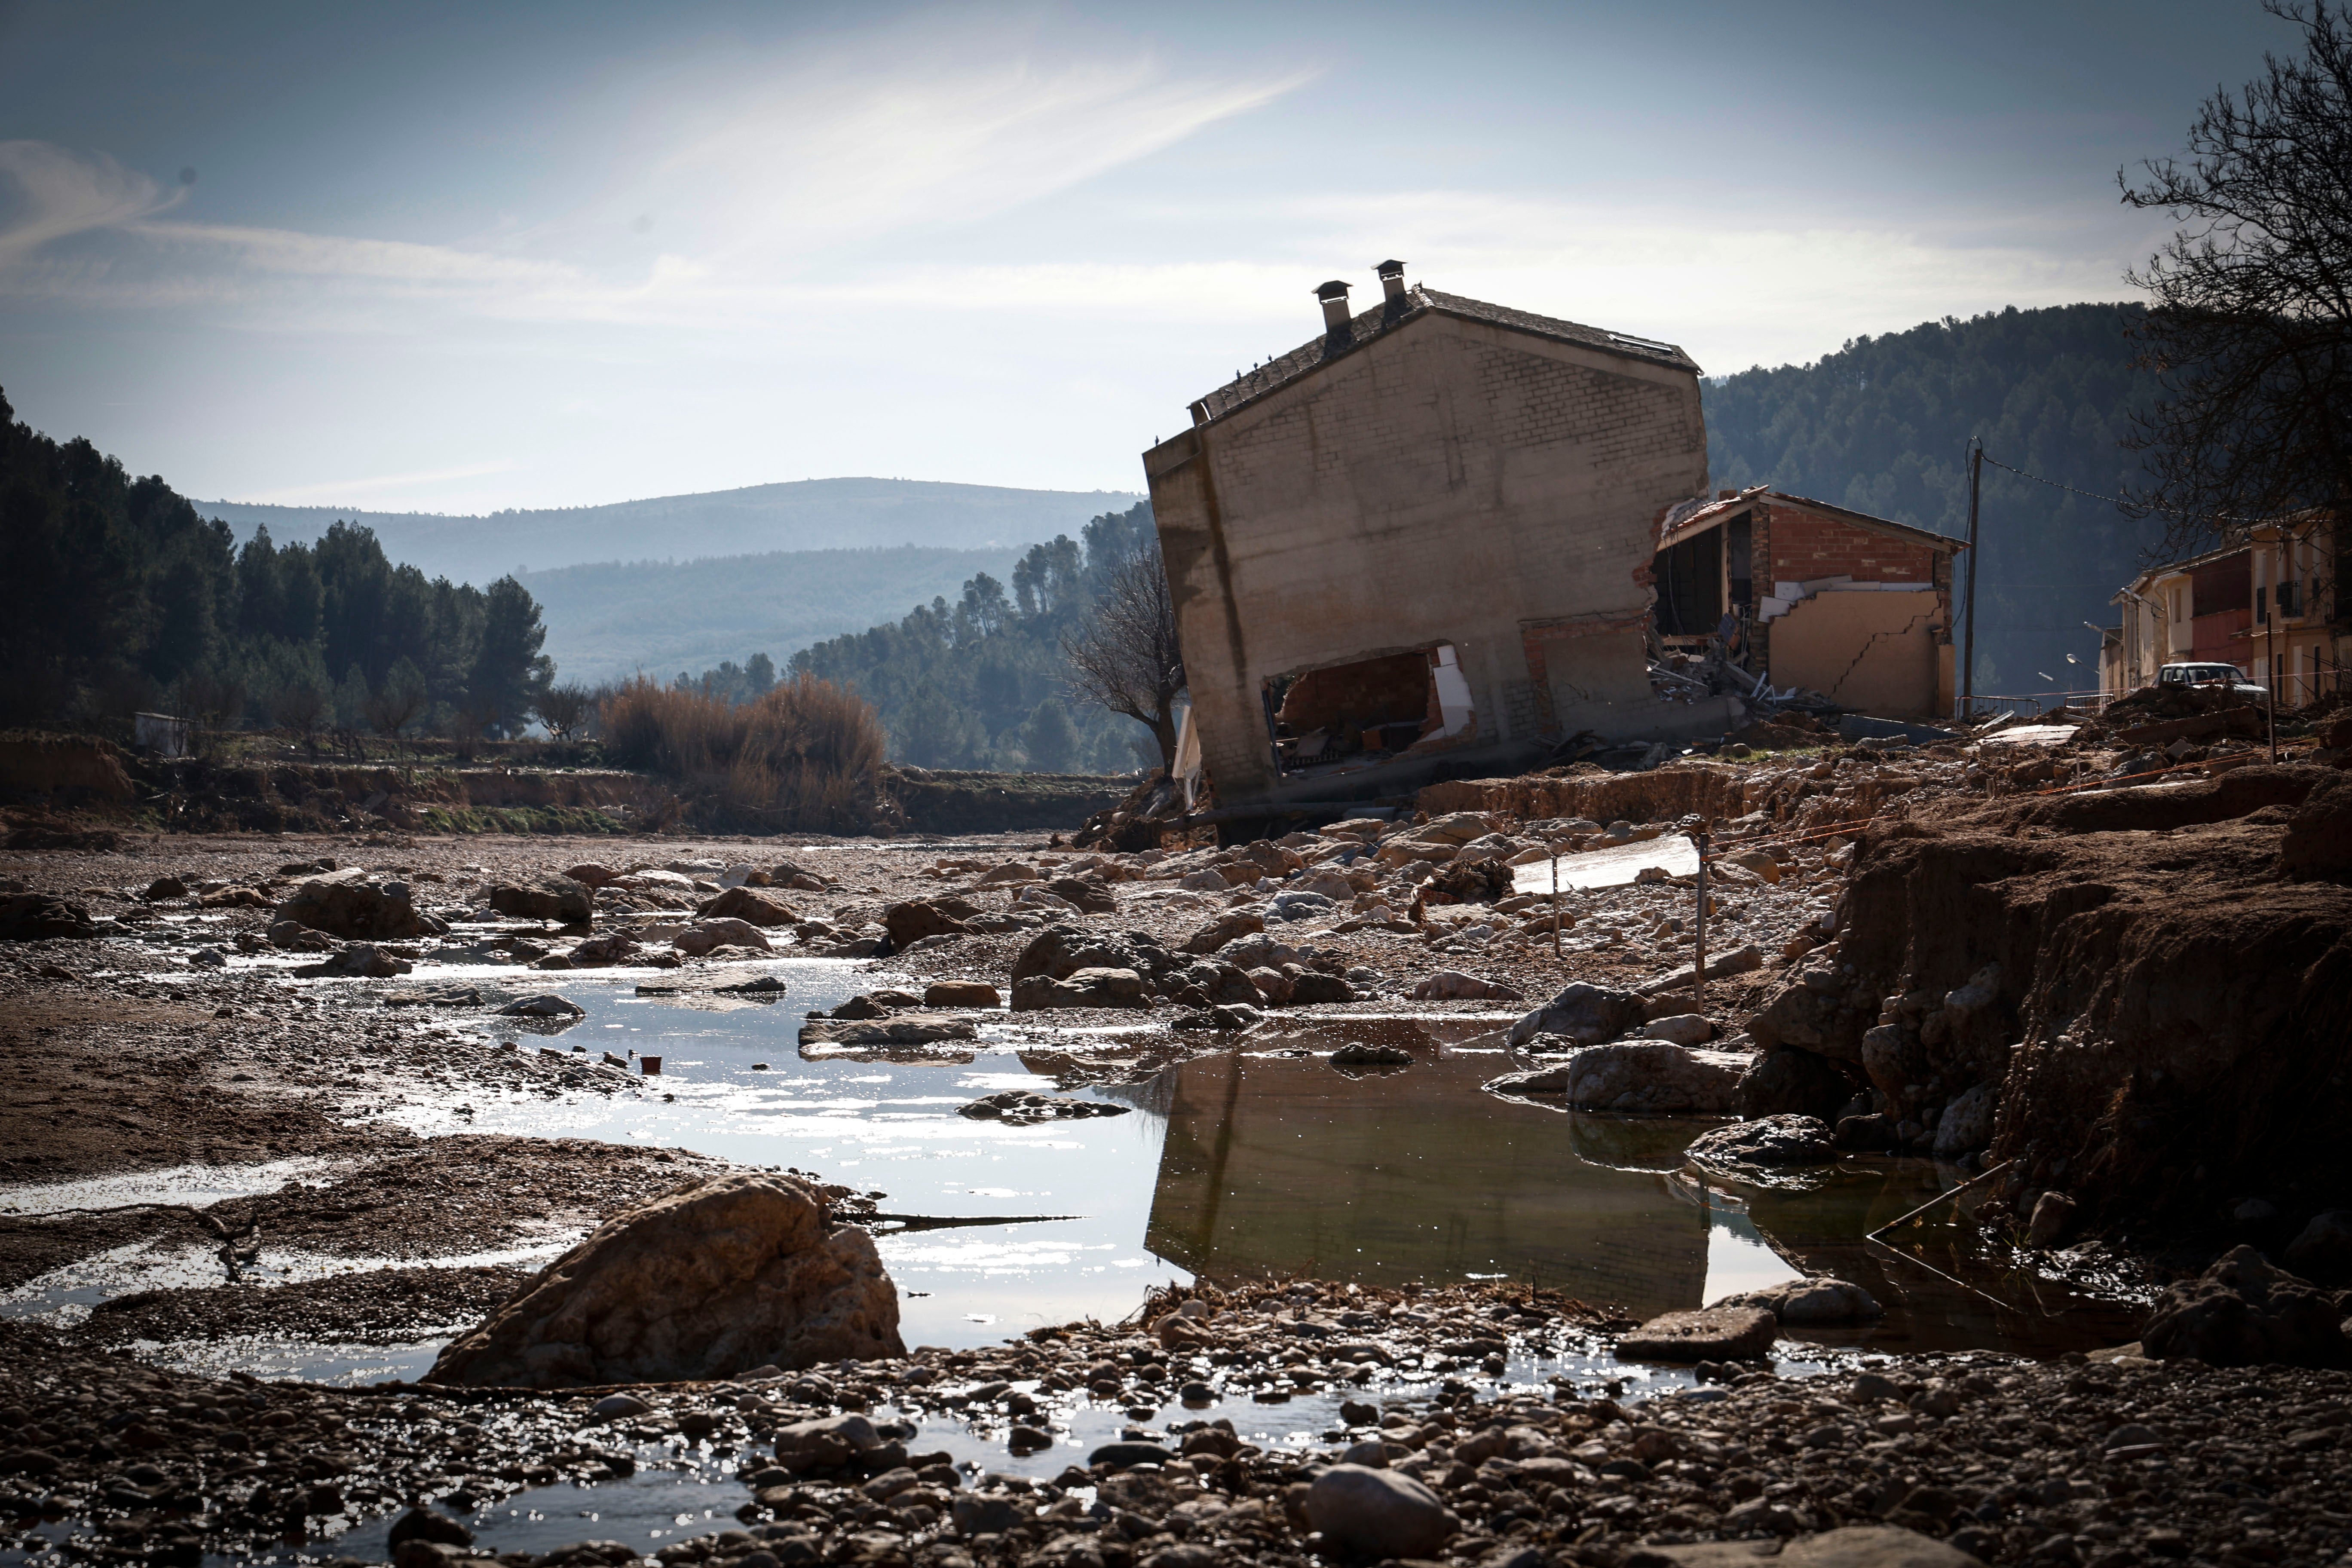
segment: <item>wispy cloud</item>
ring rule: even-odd
[[[104,153],[79,153],[34,140],[0,141],[0,177],[12,190],[5,207],[0,207],[0,268],[57,240],[146,217],[177,205],[185,190],[167,191],[152,179],[129,169]]]
[[[27,193],[0,238],[0,292],[68,297],[96,305],[271,304],[317,327],[322,311],[361,319],[374,303],[428,300],[484,316],[697,326],[785,316],[804,308],[813,279],[844,246],[985,220],[1106,174],[1295,90],[1310,72],[1216,77],[1172,72],[1144,55],[1049,61],[1023,51],[989,55],[978,29],[908,52],[845,44],[832,58],[803,59],[703,102],[670,105],[644,118],[671,131],[607,176],[604,193],[580,209],[520,226],[478,244],[434,244],[161,217],[181,196],[106,158],[34,142],[0,143],[0,168]],[[55,239],[110,229],[125,243],[101,259],[36,256]],[[615,245],[635,215],[658,212],[665,252],[647,259],[641,244]]]

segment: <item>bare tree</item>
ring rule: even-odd
[[[2352,502],[2352,23],[2330,0],[2266,0],[2266,10],[2303,29],[2305,48],[2299,58],[2266,58],[2263,78],[2207,100],[2189,133],[2188,159],[2148,162],[2140,185],[2117,176],[2126,205],[2169,213],[2182,226],[2144,268],[2127,275],[2154,302],[2141,328],[2142,364],[2158,373],[2165,393],[2126,444],[2146,453],[2154,484],[2133,493],[2137,510],[2168,517],[2160,556],[2173,560],[2212,546],[2242,521]]]
[[[411,662],[404,658],[394,665],[383,682],[370,693],[364,702],[365,716],[371,727],[389,742],[397,743],[402,731],[423,713],[428,702],[428,693],[422,677]]]
[[[534,711],[555,740],[569,741],[586,721],[593,705],[593,697],[584,687],[573,683],[547,687],[534,699]]]
[[[1169,585],[1159,556],[1145,553],[1124,562],[1110,574],[1080,629],[1062,641],[1072,694],[1081,700],[1135,719],[1150,729],[1158,744],[1162,772],[1172,769],[1176,743],[1175,699],[1185,688],[1186,679]]]
[[[322,685],[308,679],[297,679],[286,681],[271,698],[271,715],[280,725],[294,732],[315,761],[318,752],[317,733],[331,705],[331,695]]]

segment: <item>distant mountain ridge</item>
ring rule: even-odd
[[[1115,491],[1070,492],[871,478],[839,478],[794,481],[576,508],[509,510],[484,516],[390,512],[343,507],[301,507],[218,501],[194,503],[201,515],[227,522],[242,541],[265,525],[278,542],[316,541],[337,520],[373,528],[389,557],[460,582],[488,582],[509,573],[654,558],[682,562],[708,557],[907,546],[961,551],[1013,549],[1080,529],[1092,516],[1127,509],[1139,495]]]
[[[884,549],[797,551],[667,562],[606,562],[522,574],[520,580],[542,608],[548,633],[546,650],[557,662],[562,679],[593,684],[643,673],[663,680],[766,651],[780,667],[810,644],[899,618],[910,604],[960,596],[964,581],[983,573],[1008,579],[1019,550],[952,550],[899,546]]]

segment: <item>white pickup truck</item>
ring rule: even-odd
[[[2189,686],[2225,685],[2255,698],[2267,698],[2264,687],[2253,680],[2239,666],[2224,663],[2178,663],[2162,666],[2156,679],[2158,686]]]

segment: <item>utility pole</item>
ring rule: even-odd
[[[2270,763],[2276,764],[2279,760],[2275,717],[2276,700],[2280,682],[2274,636],[2277,588],[2273,583],[2265,600],[2263,616],[2265,638],[2265,715]]]
[[[1967,589],[1967,602],[1965,615],[1961,708],[1960,716],[1963,721],[1973,721],[1973,634],[1977,578],[1980,483],[1983,451],[1980,439],[1972,444],[1969,469]]]

